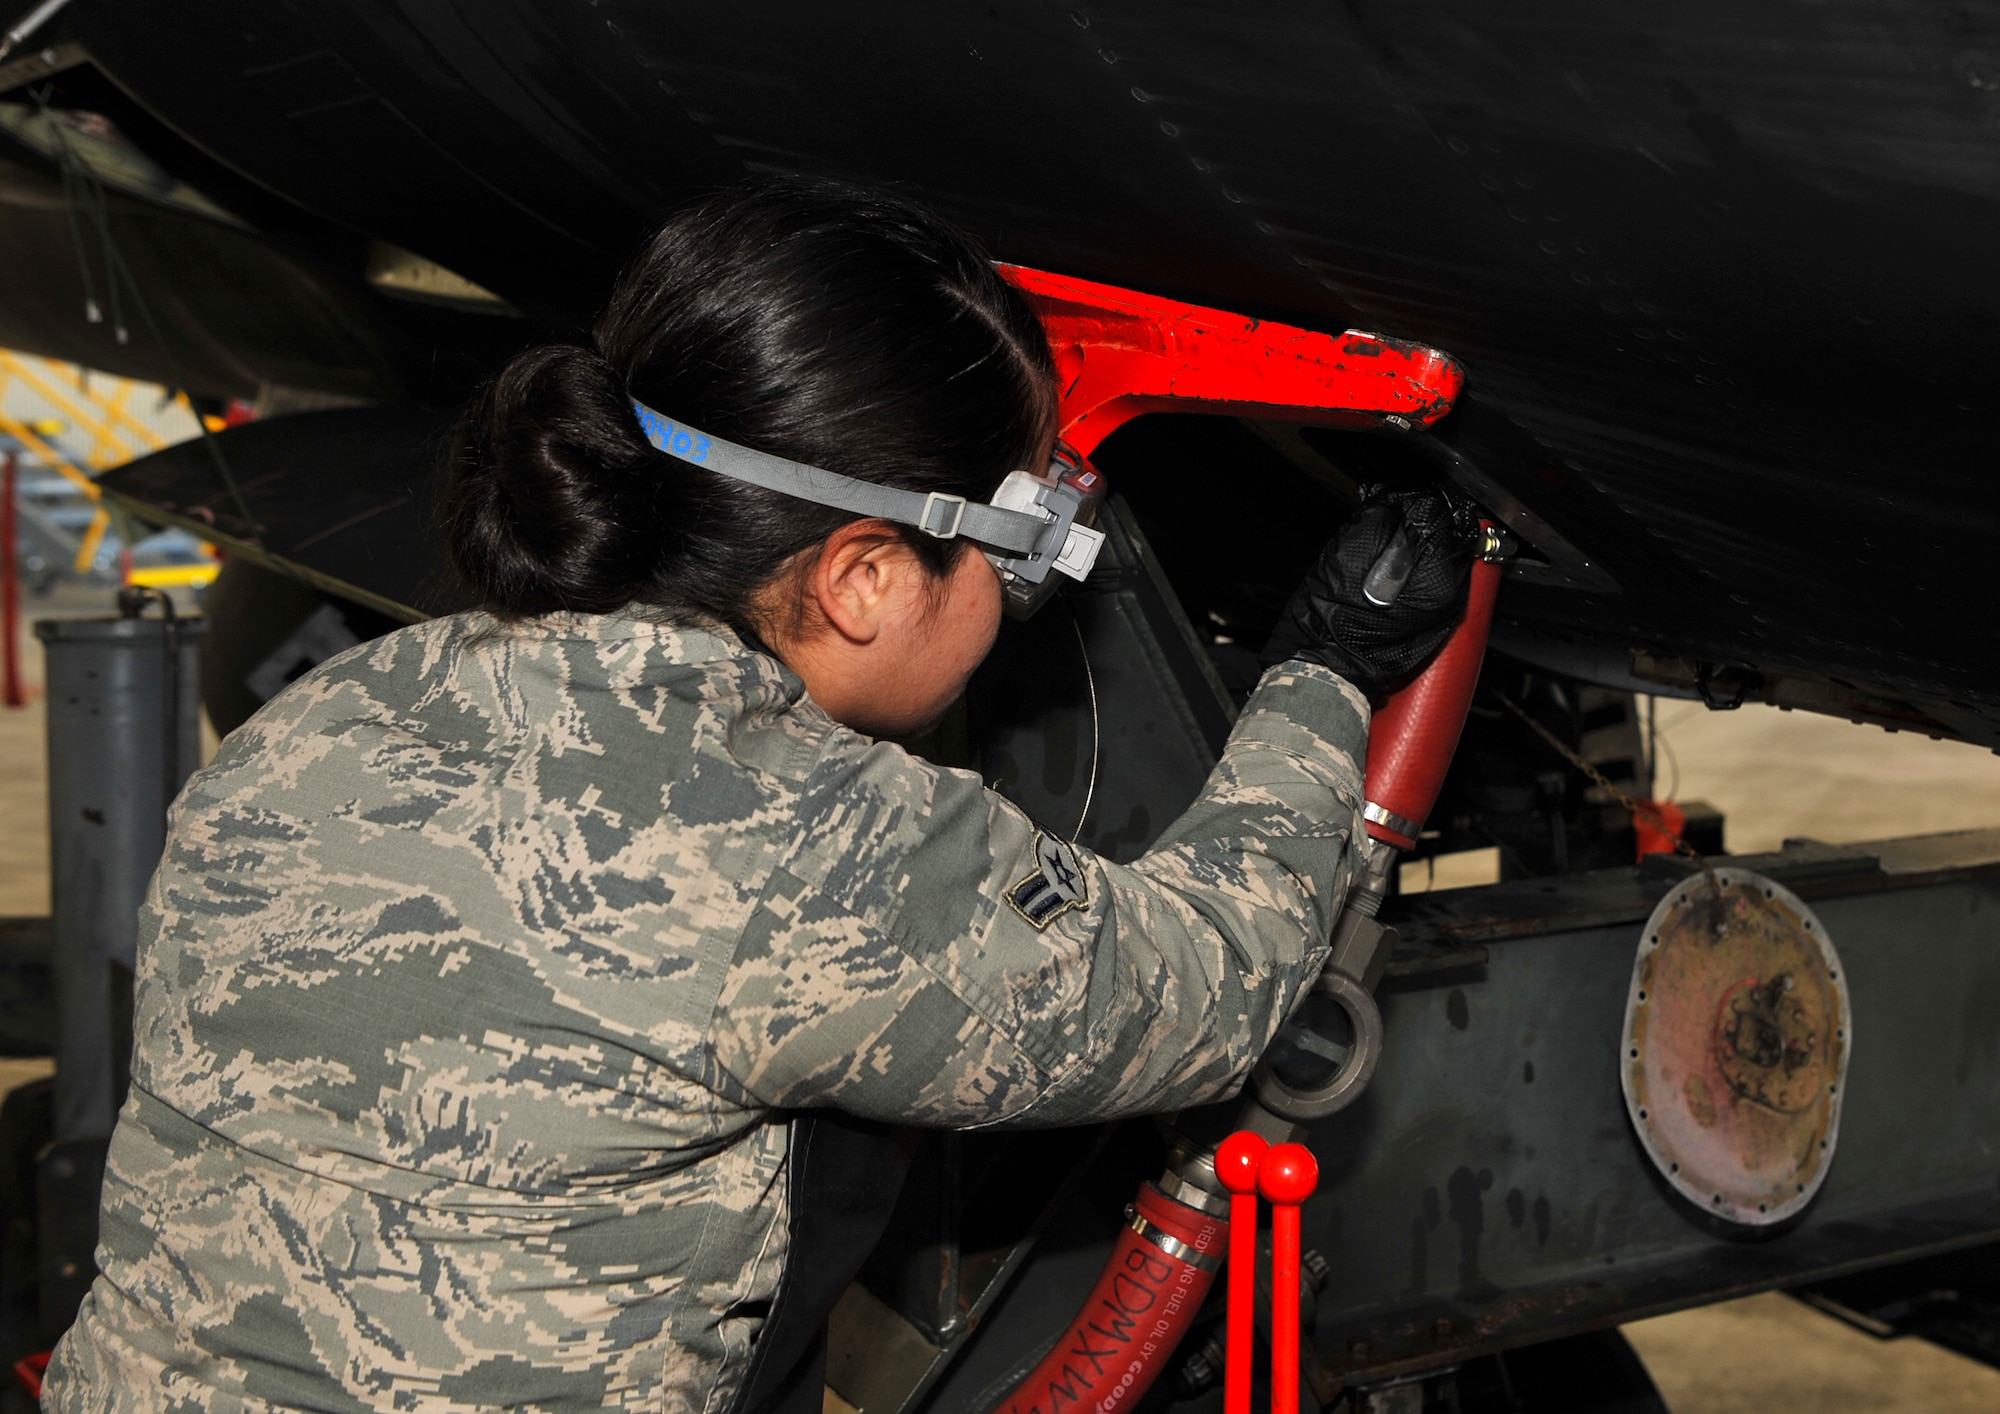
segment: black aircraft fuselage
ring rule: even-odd
[[[1112,550],[1062,614],[1010,629],[966,708],[977,765],[1024,808],[1115,859],[1141,852],[1205,778],[1271,617],[1359,480],[1448,475],[1474,491],[1523,541],[1501,589],[1487,687],[1537,680],[1582,734],[1636,691],[1799,706],[2000,748],[2000,642],[1989,562],[2000,535],[2000,3],[1559,0],[1200,4],[1164,0],[670,4],[654,0],[73,0],[0,65],[0,343],[290,410],[105,474],[112,498],[392,618],[456,608],[426,506],[451,409],[519,347],[585,331],[621,266],[662,217],[692,196],[754,173],[801,172],[896,186],[931,203],[1008,262],[1329,333],[1354,328],[1445,350],[1468,375],[1458,406],[1429,432],[1381,433],[1166,413],[1136,419],[1102,444]],[[1335,1386],[1421,1374],[1648,1313],[2000,1239],[1993,1199],[2000,834],[1883,846],[1788,848],[1755,864],[1816,903],[1852,977],[1857,1059],[1827,1190],[1797,1226],[1744,1243],[1678,1202],[1636,1146],[1614,1072],[1638,926],[1679,875],[1631,863],[1629,834],[1589,860],[1572,854],[1563,816],[1607,813],[1490,699],[1458,753],[1486,793],[1460,812],[1503,849],[1529,850],[1477,810],[1555,827],[1510,883],[1398,901],[1403,944],[1384,981],[1385,1055],[1371,1092],[1312,1133],[1326,1176],[1307,1234],[1332,1265],[1311,1347]],[[985,1414],[1076,1311],[1138,1179],[1159,1173],[1158,1136],[1134,1123],[1101,1145],[1068,1133],[927,1138],[892,1234],[834,1316],[834,1385],[864,1409]],[[209,600],[216,625],[264,592],[242,566]],[[116,317],[87,323],[85,300],[117,288]]]
[[[2000,7],[1706,2],[1663,8],[1547,0],[1229,7],[1166,3],[669,7],[630,0],[487,0],[475,8],[404,0],[88,0],[61,13],[0,71],[0,99],[112,110],[134,142],[241,218],[205,233],[210,247],[262,247],[256,260],[196,256],[199,217],[140,211],[120,229],[180,340],[187,381],[243,393],[261,379],[391,402],[450,401],[516,343],[586,325],[622,260],[676,202],[752,171],[805,171],[903,185],[979,235],[999,258],[1320,329],[1362,328],[1447,349],[1471,375],[1464,407],[1438,433],[1603,573],[1570,585],[1519,575],[1502,602],[1502,641],[1523,656],[1609,683],[1639,682],[1718,700],[1769,698],[2000,745],[2000,660],[1985,562],[2000,534],[1993,390],[2000,343]],[[0,206],[0,238],[41,221],[39,279],[0,293],[0,336],[173,377],[143,330],[129,349],[108,348],[64,283],[67,234],[22,205]],[[358,278],[368,240],[412,250],[497,294],[527,319],[400,306]]]

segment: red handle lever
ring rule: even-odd
[[[1367,827],[1372,837],[1399,848],[1412,848],[1434,804],[1457,746],[1479,676],[1503,566],[1479,559],[1473,563],[1464,620],[1422,674],[1395,694],[1371,722],[1366,770]]]
[[[17,493],[18,461],[16,452],[9,450],[0,457],[0,703],[9,708],[23,707],[27,701],[19,660],[20,577],[18,563]]]
[[[1260,1166],[1269,1147],[1267,1139],[1249,1130],[1230,1135],[1218,1148],[1215,1161],[1218,1177],[1231,1194],[1230,1211],[1225,1360],[1224,1414],[1251,1414],[1251,1370],[1255,1313],[1256,1223]]]
[[[1271,1286],[1272,1414],[1298,1414],[1300,1367],[1301,1244],[1300,1205],[1315,1192],[1318,1179],[1317,1163],[1311,1151],[1299,1143],[1283,1143],[1268,1149],[1259,1167],[1259,1188],[1272,1206],[1272,1271]]]

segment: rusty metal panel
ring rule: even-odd
[[[1626,1007],[1621,1070],[1629,1117],[1657,1171],[1696,1207],[1748,1227],[1783,1223],[1811,1202],[1833,1161],[1847,1064],[1853,1037],[1847,982],[1827,931],[1807,904],[1781,885],[1745,869],[1722,868],[1690,878],[1663,897],[1641,930]]]

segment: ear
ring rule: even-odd
[[[823,544],[809,577],[807,591],[825,624],[855,645],[872,643],[882,632],[891,616],[900,612],[908,594],[923,577],[923,566],[897,531],[882,520],[869,519],[850,523],[831,534]]]

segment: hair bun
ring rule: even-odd
[[[633,554],[638,507],[629,503],[652,479],[645,475],[650,449],[642,439],[616,372],[594,349],[551,343],[519,353],[486,388],[462,421],[453,449],[442,513],[459,571],[484,602],[511,614],[531,614],[563,609],[603,613],[630,602],[644,587],[643,557]]]

